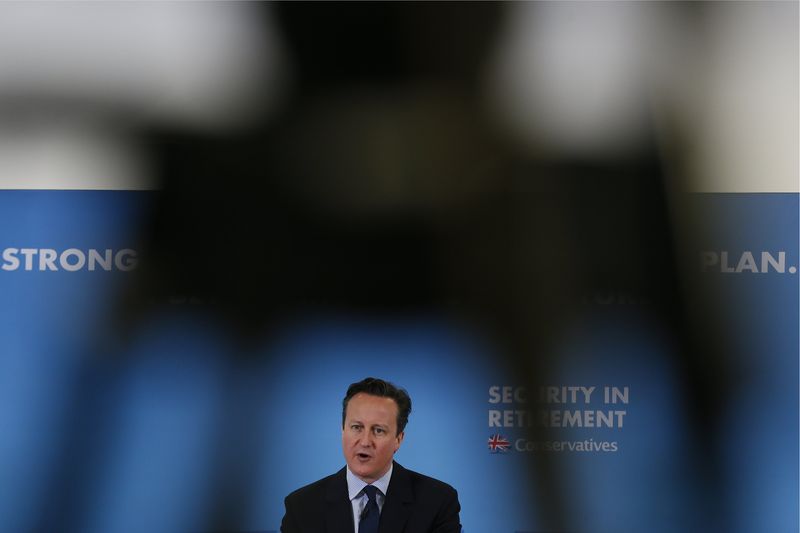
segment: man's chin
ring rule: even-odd
[[[370,484],[372,483],[381,477],[390,469],[388,464],[381,468],[375,468],[375,466],[372,462],[374,458],[371,459],[365,463],[360,461],[355,461],[348,464],[350,471],[363,481]]]
[[[364,480],[369,479],[375,479],[375,469],[366,467],[363,465],[351,465],[350,470],[358,477]]]

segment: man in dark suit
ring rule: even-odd
[[[459,518],[460,505],[455,489],[442,482],[404,468],[393,460],[394,453],[400,448],[411,409],[411,401],[406,391],[380,379],[367,378],[350,386],[343,401],[342,445],[347,466],[335,474],[292,492],[285,500],[286,511],[281,526],[282,533],[459,533],[461,529]]]

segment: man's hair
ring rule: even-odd
[[[398,407],[397,422],[397,434],[402,433],[407,424],[409,416],[411,412],[411,400],[408,392],[404,389],[400,388],[389,382],[377,378],[367,377],[361,381],[351,384],[348,388],[345,396],[343,400],[342,421],[343,428],[346,418],[346,413],[348,404],[351,398],[359,393],[363,393],[375,396],[390,398],[395,401]]]

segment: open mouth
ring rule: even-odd
[[[357,458],[362,461],[365,461],[371,458],[372,457],[368,454],[363,452],[360,452],[356,454],[356,456]]]

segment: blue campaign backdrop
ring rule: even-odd
[[[697,212],[708,220],[698,251],[725,252],[734,265],[744,253],[785,255],[785,270],[726,272],[716,265],[699,274],[699,283],[719,291],[719,311],[732,349],[729,364],[737,370],[736,392],[712,436],[726,491],[711,493],[698,481],[696,447],[684,416],[689,411],[672,344],[652,319],[633,307],[590,307],[554,347],[561,363],[552,385],[579,385],[628,387],[624,427],[562,429],[556,435],[566,442],[617,442],[617,452],[521,452],[521,428],[490,426],[489,410],[525,408],[490,402],[490,386],[517,386],[521,381],[496,363],[491,348],[475,335],[437,317],[415,316],[391,321],[366,318],[323,317],[291,326],[261,346],[259,363],[237,368],[231,343],[212,325],[196,318],[156,317],[128,347],[127,365],[109,365],[96,357],[107,316],[129,271],[77,270],[0,269],[0,291],[4,304],[0,317],[0,428],[0,531],[34,530],[42,525],[42,508],[61,472],[76,406],[87,413],[89,434],[79,483],[72,488],[87,495],[73,500],[78,513],[57,515],[78,525],[54,529],[90,531],[195,531],[214,494],[214,465],[221,449],[239,447],[226,432],[238,407],[253,441],[241,449],[256,450],[247,462],[256,480],[243,506],[244,531],[278,530],[284,495],[343,466],[340,441],[341,400],[347,385],[370,374],[385,377],[408,389],[415,405],[397,461],[458,488],[466,533],[541,531],[541,510],[529,475],[533,453],[547,453],[557,463],[563,495],[570,504],[569,523],[575,532],[794,531],[798,529],[798,194],[710,194],[691,197]],[[0,191],[0,249],[113,250],[136,248],[136,231],[153,193],[118,191]],[[88,374],[103,382],[91,406],[79,401]],[[509,441],[508,451],[492,453],[487,442],[495,434]],[[605,409],[604,403],[594,399],[587,407]]]
[[[38,256],[33,265],[37,270],[25,270],[24,259],[16,270],[0,269],[0,293],[3,303],[0,309],[0,427],[4,428],[0,442],[0,490],[5,496],[0,499],[0,531],[22,531],[35,529],[49,487],[62,459],[60,437],[68,430],[69,410],[81,383],[81,372],[87,358],[88,345],[105,333],[96,328],[112,306],[115,290],[121,281],[119,271],[38,271]],[[145,194],[132,192],[0,190],[0,249],[117,249],[130,247],[146,203]],[[10,268],[12,264],[4,260],[2,264]]]
[[[722,470],[728,490],[731,531],[798,531],[799,472],[798,455],[798,390],[800,331],[798,227],[800,194],[792,193],[779,194],[751,193],[747,194],[708,194],[695,196],[696,211],[706,215],[710,228],[700,247],[705,250],[727,251],[730,263],[727,268],[735,270],[744,253],[751,251],[760,270],[760,254],[765,251],[777,258],[781,250],[785,252],[784,272],[770,266],[767,272],[720,273],[718,268],[705,273],[701,279],[719,294],[720,314],[727,317],[729,327],[726,331],[731,348],[730,361],[737,370],[735,396],[721,423],[719,452],[723,462]]]

